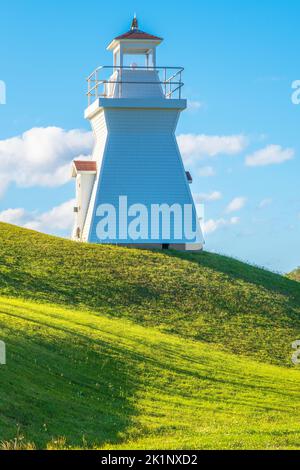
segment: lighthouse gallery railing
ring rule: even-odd
[[[126,66],[100,66],[87,78],[88,86],[88,90],[87,94],[89,106],[96,98],[111,98],[115,97],[122,98],[122,85],[126,84],[131,85],[141,85],[145,86],[150,85],[159,85],[162,87],[162,91],[166,99],[178,98],[181,99],[183,86],[182,77],[184,70],[182,67],[160,67]],[[136,71],[134,70],[140,71],[157,72],[158,77],[158,81],[128,81],[122,78],[125,70]],[[113,72],[109,79],[100,78],[109,70]],[[115,96],[115,87],[118,86],[117,96]]]

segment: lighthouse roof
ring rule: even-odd
[[[132,22],[132,24],[130,30],[125,33],[114,38],[110,45],[109,44],[108,49],[110,49],[114,47],[117,42],[122,41],[132,40],[137,41],[152,41],[157,42],[159,43],[163,41],[163,38],[150,34],[139,29],[138,21],[136,17],[137,16],[135,16]]]
[[[143,31],[136,29],[138,30],[131,30],[121,35],[116,37],[115,40],[130,39],[135,40],[137,40],[142,39],[140,40],[162,41],[162,38],[158,37],[154,35],[149,34]]]

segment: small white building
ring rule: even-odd
[[[192,180],[190,173],[185,171],[175,135],[178,120],[181,112],[186,109],[187,103],[182,97],[182,78],[183,68],[167,67],[156,67],[157,47],[162,43],[162,38],[141,31],[134,17],[130,31],[114,39],[108,46],[113,55],[113,66],[103,66],[96,69],[88,79],[88,106],[84,115],[91,123],[95,138],[95,145],[91,161],[73,161],[73,175],[76,179],[76,195],[75,220],[73,239],[81,242],[114,244],[141,247],[188,250],[201,250],[203,245],[203,239],[190,187]]]

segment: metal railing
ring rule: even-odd
[[[88,98],[88,105],[89,105],[98,98],[123,98],[123,85],[141,85],[145,86],[152,85],[160,85],[163,96],[167,99],[171,99],[175,97],[182,98],[182,89],[184,85],[182,81],[182,75],[185,69],[181,67],[168,67],[118,66],[100,66],[87,78],[88,86],[88,91],[86,94]],[[156,72],[158,77],[157,81],[129,81],[123,78],[124,72],[125,70],[136,71]],[[106,71],[111,70],[112,73],[108,79],[102,78]]]

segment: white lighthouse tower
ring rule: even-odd
[[[103,66],[96,69],[88,79],[88,106],[84,115],[91,123],[95,138],[95,145],[91,161],[73,161],[73,175],[76,179],[77,202],[75,210],[74,240],[91,243],[103,243],[150,248],[189,250],[201,250],[203,245],[203,239],[190,187],[192,180],[190,173],[185,170],[175,136],[176,127],[181,112],[186,109],[186,100],[182,98],[182,68],[156,66],[156,51],[163,39],[141,31],[138,26],[138,22],[135,17],[128,32],[115,38],[107,48],[113,55],[113,66]]]

